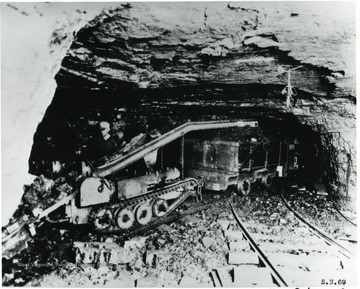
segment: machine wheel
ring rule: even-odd
[[[266,187],[267,188],[271,186],[272,184],[273,179],[271,175],[270,174],[266,174],[262,176],[261,181],[262,185]]]
[[[100,230],[102,230],[106,229],[110,226],[112,222],[113,216],[112,212],[108,209],[102,209],[97,212],[94,223],[96,228]]]
[[[143,203],[136,208],[135,213],[135,218],[138,223],[142,225],[145,225],[150,222],[150,221],[152,217],[152,211],[150,205],[146,203]]]
[[[238,193],[240,193],[245,196],[249,194],[251,189],[251,183],[249,178],[243,178],[238,180],[237,189]]]
[[[168,204],[166,200],[162,199],[156,199],[153,205],[153,214],[157,217],[161,217],[165,215],[167,213],[168,209]]]
[[[119,228],[125,230],[130,228],[134,224],[134,220],[135,220],[133,212],[130,209],[126,208],[122,208],[124,209],[119,209],[116,215],[116,223]]]

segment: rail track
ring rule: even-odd
[[[357,224],[352,221],[342,213],[338,207],[336,205],[334,201],[335,200],[331,200],[332,204],[334,208],[343,219],[344,219],[349,223],[355,227],[357,227]]]
[[[285,280],[280,274],[275,267],[269,260],[264,253],[260,248],[257,243],[241,222],[233,207],[230,204],[230,208],[233,215],[237,224],[243,235],[243,238],[249,243],[250,247],[258,257],[259,261],[259,268],[266,268],[271,277],[272,282],[277,285],[280,287],[288,287],[288,286]],[[257,276],[257,273],[258,269],[254,267],[254,276]],[[274,284],[270,284],[268,285],[272,285]]]
[[[259,276],[259,268],[266,268],[267,275],[270,275],[274,284],[263,284],[261,286],[269,286],[273,285],[284,286],[314,286],[318,287],[323,286],[356,286],[356,273],[354,269],[356,265],[353,252],[343,246],[309,223],[301,216],[293,210],[284,202],[286,209],[293,213],[295,218],[300,221],[297,226],[289,227],[288,225],[278,226],[270,226],[255,222],[241,222],[240,218],[232,206],[231,210],[237,225],[253,254],[256,254],[259,261],[249,272],[248,265],[245,271],[247,275],[252,275],[253,279],[247,280],[246,284],[238,283],[237,286],[250,286],[257,284]],[[239,261],[238,270],[241,270],[241,267],[246,265]],[[241,253],[237,257],[241,259]]]
[[[325,241],[324,242],[330,246],[336,247],[339,252],[349,259],[353,257],[354,253],[347,248],[346,248],[338,242],[332,238],[315,226],[311,224],[308,220],[298,212],[292,208],[288,202],[285,199],[282,193],[280,193],[281,200],[282,200],[285,205],[296,217],[299,220],[310,229],[312,233],[321,239]]]

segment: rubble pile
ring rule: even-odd
[[[34,180],[30,185],[24,185],[24,193],[22,197],[22,201],[18,208],[13,216],[13,220],[15,221],[26,215],[28,218],[35,219],[41,212],[55,204],[73,192],[74,181],[75,177],[74,174],[70,174],[65,177],[60,176],[54,180],[44,177],[44,175],[41,175]]]
[[[335,239],[348,238],[356,240],[356,227],[346,220],[338,211],[334,200],[327,193],[320,191],[317,192],[308,190],[304,187],[299,187],[295,185],[290,189],[286,195],[286,198],[294,209],[306,218],[305,219],[330,235]],[[342,209],[352,222],[356,223],[356,213],[343,207]]]
[[[67,262],[62,263],[51,273],[36,280],[32,280],[28,285],[35,286],[41,286],[51,284],[55,286],[91,286],[98,285],[102,286],[139,287],[172,287],[179,286],[184,287],[195,286],[213,287],[213,281],[209,273],[213,270],[221,268],[233,269],[234,265],[229,262],[229,245],[235,238],[242,238],[239,232],[234,233],[235,227],[231,222],[230,212],[223,209],[220,204],[207,211],[198,213],[194,215],[184,217],[177,222],[168,225],[164,224],[142,236],[136,237],[127,241],[121,241],[115,236],[106,238],[93,236],[88,238],[85,243],[75,242],[73,251],[76,255],[71,264]]]
[[[53,271],[67,263],[66,260],[71,259],[72,253],[71,245],[75,237],[73,233],[67,230],[61,230],[44,225],[38,230],[38,234],[28,243],[28,247],[12,259],[8,261],[3,260],[3,286],[22,286],[29,282]]]
[[[276,194],[276,188],[265,190],[255,187],[252,191],[247,198],[243,198],[239,200],[236,205],[237,209],[244,211],[244,215],[243,217],[244,221],[255,221],[266,225],[273,226],[279,225],[282,226],[286,225],[290,227],[293,226],[295,227],[299,225],[299,222],[293,214],[293,213],[286,209],[281,200],[278,194]]]

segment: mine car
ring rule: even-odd
[[[280,140],[271,138],[261,139],[256,139],[252,134],[244,136],[238,129],[230,129],[226,130],[213,130],[204,134],[190,134],[185,141],[185,168],[186,174],[193,177],[202,176],[206,178],[205,189],[213,191],[223,191],[233,186],[237,192],[245,195],[249,194],[251,187],[251,183],[258,181],[265,187],[271,186],[274,177],[286,177],[288,172],[297,170],[297,153],[295,150],[295,140]]]

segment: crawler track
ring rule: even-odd
[[[129,234],[129,232],[140,229],[140,231],[142,227],[152,226],[156,226],[156,224],[161,223],[161,219],[165,218],[169,215],[184,201],[191,195],[194,195],[199,188],[199,184],[197,180],[192,178],[188,178],[186,179],[170,183],[163,187],[152,189],[148,194],[124,201],[117,204],[112,205],[108,204],[94,209],[94,213],[98,212],[102,210],[106,210],[110,211],[112,216],[116,216],[117,212],[123,209],[129,208],[130,211],[134,211],[134,206],[154,200],[167,194],[173,192],[180,190],[181,192],[172,205],[168,209],[165,215],[157,218],[153,216],[151,221],[146,224],[141,225],[134,222],[130,228],[126,229],[120,229],[116,224],[115,220],[111,221],[111,223],[108,227],[104,229],[100,229],[96,228],[99,232],[104,233],[123,234]],[[192,186],[194,189],[187,189],[186,186]]]
[[[185,216],[194,214],[201,211],[206,210],[210,208],[214,205],[218,203],[224,202],[227,204],[231,199],[231,197],[224,197],[216,200],[206,200],[200,203],[196,202],[190,207],[186,209],[179,210],[179,209],[174,210],[170,213],[165,216],[154,221],[146,225],[141,226],[130,229],[126,231],[121,230],[117,231],[113,231],[101,232],[104,234],[115,234],[121,238],[128,239],[134,236],[145,233],[163,224],[167,224],[173,222],[182,218]]]

